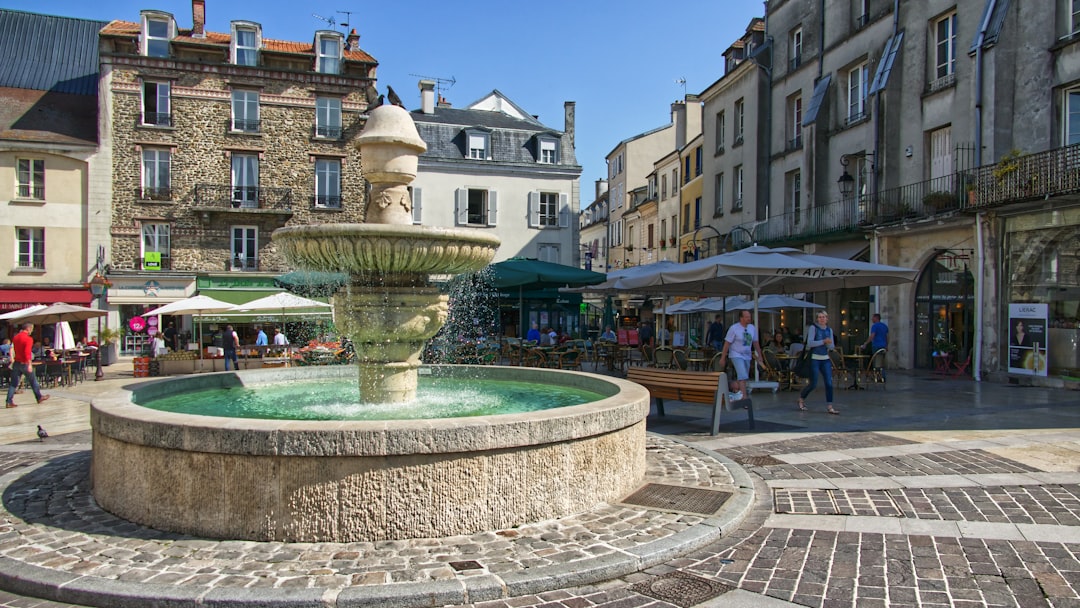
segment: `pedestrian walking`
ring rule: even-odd
[[[754,354],[762,361],[764,360],[756,328],[751,322],[751,310],[741,310],[739,322],[730,327],[725,338],[723,348],[719,362],[720,369],[725,369],[727,358],[730,352],[732,363],[736,372],[736,379],[731,383],[735,390],[735,400],[743,398],[747,393],[746,387]]]
[[[828,325],[828,314],[823,311],[816,314],[816,322],[806,328],[806,347],[811,353],[811,372],[808,385],[801,390],[797,405],[799,410],[808,411],[804,400],[817,387],[817,378],[820,373],[824,381],[828,414],[839,415],[833,404],[834,390],[832,380],[833,370],[828,351],[836,349],[832,330]]]
[[[33,342],[32,333],[35,326],[31,323],[24,323],[21,327],[21,331],[15,336],[12,342],[12,359],[10,380],[6,400],[6,408],[12,408],[17,407],[13,400],[21,380],[25,377],[33,392],[39,404],[51,398],[48,394],[42,394],[32,366],[33,358],[32,352]]]
[[[717,314],[714,320],[707,329],[705,340],[705,344],[716,351],[722,351],[725,336],[724,327],[721,314]]]
[[[872,347],[870,352],[876,352],[880,349],[887,349],[888,345],[888,335],[889,331],[888,327],[881,319],[881,315],[876,313],[872,315],[872,325],[870,329],[870,334],[863,346],[864,351],[868,345]]]
[[[231,360],[233,365],[233,369],[238,370],[238,362],[237,351],[239,344],[238,336],[231,325],[227,325],[225,329],[222,341],[225,363],[225,370],[230,371],[229,365]]]

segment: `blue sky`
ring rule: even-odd
[[[456,79],[456,84],[442,93],[454,106],[465,106],[496,88],[551,128],[563,129],[563,101],[576,101],[577,158],[582,167],[582,206],[592,202],[594,180],[606,176],[605,155],[622,139],[669,123],[670,103],[683,97],[683,87],[675,81],[685,77],[687,93],[699,93],[722,75],[722,52],[745,31],[750,19],[763,13],[763,3],[755,0],[694,0],[673,5],[642,0],[551,0],[527,2],[484,0],[378,0],[374,2],[265,0],[255,3],[206,0],[207,29],[227,33],[231,19],[259,21],[267,38],[310,41],[315,30],[328,27],[311,13],[346,21],[361,34],[360,46],[379,61],[378,76],[380,92],[389,83],[410,109],[420,106],[416,74]],[[0,7],[81,18],[136,21],[142,8],[170,11],[183,29],[191,26],[190,0],[102,0],[47,0],[34,3],[0,0]],[[341,11],[354,11],[349,19]]]

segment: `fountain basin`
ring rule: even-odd
[[[133,400],[207,387],[256,386],[270,391],[275,383],[315,377],[353,381],[356,370],[346,366],[208,374],[142,383],[94,399],[91,411],[93,434],[93,496],[103,508],[123,518],[158,529],[205,537],[263,541],[352,542],[458,535],[507,528],[584,511],[599,503],[616,501],[638,487],[645,473],[645,419],[649,408],[648,393],[635,383],[577,372],[489,366],[424,366],[430,373],[577,385],[606,396],[601,401],[529,413],[430,420],[313,422],[225,418],[160,412],[136,405]]]

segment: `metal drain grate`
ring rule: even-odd
[[[631,591],[685,608],[689,608],[733,590],[734,587],[694,575],[678,571],[674,571],[658,577],[649,581],[644,581],[631,586]]]
[[[482,569],[483,568],[479,562],[471,560],[467,561],[459,561],[449,562],[449,565],[456,571],[461,571]]]
[[[731,497],[731,493],[705,489],[659,484],[646,484],[621,502],[655,509],[672,510],[705,515],[711,515],[721,508],[726,501]]]
[[[773,466],[785,464],[785,463],[771,456],[746,456],[735,458],[735,461],[739,464],[751,466]]]

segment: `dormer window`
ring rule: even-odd
[[[538,145],[539,148],[538,161],[543,164],[558,164],[558,151],[557,140],[552,138],[538,138]]]
[[[490,160],[490,137],[489,133],[482,131],[466,131],[467,149],[467,157],[471,159],[482,160]]]
[[[341,70],[342,44],[342,37],[335,32],[330,33],[320,33],[317,35],[316,46],[317,56],[316,71],[320,73],[331,74],[339,74]]]
[[[141,46],[144,55],[151,57],[170,57],[170,41],[176,32],[172,16],[167,13],[155,13],[143,13],[142,20]]]
[[[234,65],[253,66],[258,66],[258,53],[261,43],[261,29],[258,24],[243,22],[232,22],[231,48],[232,56]]]

